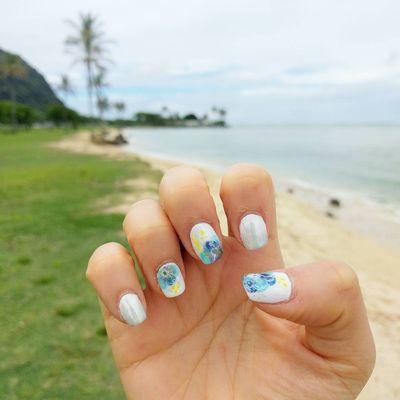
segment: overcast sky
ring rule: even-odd
[[[77,18],[79,12],[93,12],[104,22],[104,31],[116,42],[111,47],[111,54],[115,64],[108,76],[111,87],[108,94],[111,100],[122,100],[127,103],[129,115],[138,110],[159,110],[163,104],[181,112],[206,112],[213,104],[227,107],[229,121],[234,124],[249,123],[339,123],[400,122],[400,2],[396,0],[177,0],[84,0],[55,1],[51,0],[0,0],[1,21],[0,28],[0,47],[19,54],[46,76],[49,81],[55,84],[61,74],[67,73],[77,88],[76,96],[69,100],[69,105],[86,112],[81,67],[71,65],[71,57],[64,52],[63,40],[71,30],[64,20]]]

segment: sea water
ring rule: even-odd
[[[345,203],[362,201],[364,205],[380,205],[382,210],[387,211],[388,222],[400,222],[400,126],[264,126],[259,127],[205,128],[133,128],[126,131],[130,143],[129,147],[132,151],[220,169],[224,169],[237,162],[251,162],[265,166],[277,180],[295,188],[312,200],[312,194],[319,193],[327,201],[332,197],[338,197]]]

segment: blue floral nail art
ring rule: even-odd
[[[160,287],[166,297],[175,297],[181,294],[185,289],[185,283],[183,277],[179,268],[176,263],[167,263],[161,266],[157,272],[157,280]]]
[[[250,274],[243,277],[243,285],[246,291],[252,293],[263,291],[269,287],[275,285],[276,281],[275,276],[271,273],[262,273],[258,274]]]
[[[292,292],[292,285],[287,273],[276,271],[278,272],[272,272],[252,273],[244,276],[242,279],[243,286],[250,300],[258,302],[269,303],[276,303],[289,300]]]
[[[223,252],[221,243],[219,238],[212,227],[206,223],[199,223],[193,227],[190,233],[191,242],[196,253],[204,264],[211,264],[218,260],[222,255]]]

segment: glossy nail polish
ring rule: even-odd
[[[140,324],[146,319],[146,312],[139,298],[136,294],[132,293],[127,293],[121,297],[119,304],[119,310],[121,315],[123,319],[128,325],[133,326]]]
[[[268,235],[266,225],[263,219],[260,215],[252,214],[248,214],[242,218],[239,228],[241,240],[245,248],[249,250],[255,250],[260,248],[266,245],[268,241]]]
[[[211,264],[218,260],[222,255],[223,251],[220,239],[210,224],[206,223],[199,223],[194,225],[190,233],[190,237],[192,245],[196,253],[201,260],[205,264]]]
[[[180,269],[177,264],[170,262],[169,263],[163,264],[158,270],[156,275],[158,283],[164,295],[169,298],[176,297],[182,294],[185,290],[185,283]]]
[[[253,273],[243,276],[242,281],[243,286],[250,300],[263,303],[269,303],[271,304],[289,300],[292,293],[292,284],[287,274],[282,272],[266,272],[262,273]]]

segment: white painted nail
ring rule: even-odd
[[[252,214],[248,214],[242,218],[239,228],[240,232],[240,236],[243,244],[245,248],[249,250],[253,250],[258,249],[266,245],[268,241],[268,235],[266,225],[263,219],[260,215]]]
[[[263,303],[269,303],[271,304],[289,300],[292,293],[292,284],[287,274],[282,272],[267,272],[263,273],[254,273],[246,275],[241,279],[245,290],[250,300]]]
[[[160,287],[164,295],[169,298],[176,297],[182,294],[185,290],[185,283],[181,272],[177,264],[170,262],[163,265],[158,269],[157,274],[157,280]]]
[[[214,230],[210,224],[206,223],[198,223],[192,227],[190,234],[191,243],[196,253],[201,260],[205,264],[211,264],[218,260],[222,255],[223,251],[221,243],[219,238]]]
[[[138,296],[132,293],[129,293],[122,296],[119,303],[119,310],[121,315],[123,319],[128,325],[133,326],[140,324],[146,320],[146,313],[144,308]]]

